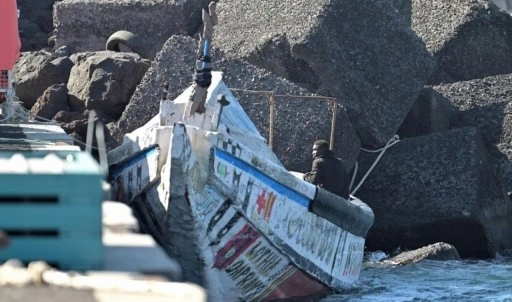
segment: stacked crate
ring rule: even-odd
[[[101,269],[103,260],[102,227],[102,209],[103,193],[102,186],[103,174],[98,164],[88,153],[77,151],[43,152],[0,152],[0,229],[7,233],[10,239],[10,246],[0,250],[0,262],[10,259],[18,259],[24,262],[43,260],[60,269],[69,270],[82,270]]]

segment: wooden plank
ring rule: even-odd
[[[42,204],[44,205],[24,204],[17,205],[11,204],[7,205],[0,205],[0,229],[6,230],[11,229],[25,229],[50,228],[70,232],[74,232],[101,229],[101,205],[85,204],[80,206]]]
[[[76,203],[85,202],[95,202],[99,204],[102,199],[101,179],[97,177],[90,177],[84,176],[78,177],[74,177],[70,175],[45,175],[0,175],[0,197],[17,196],[52,196],[57,198],[61,201]]]
[[[68,238],[35,238],[25,237],[19,238],[15,237],[11,238],[11,245],[6,249],[0,250],[0,259],[7,260],[13,258],[28,262],[30,261],[43,260],[50,263],[58,263],[61,269],[101,269],[103,258],[103,247],[101,237],[96,236],[82,237],[75,236]]]

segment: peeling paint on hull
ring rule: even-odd
[[[117,195],[139,212],[142,222],[169,254],[181,263],[186,281],[194,282],[206,287],[212,301],[281,299],[322,294],[335,290],[341,290],[357,281],[361,267],[364,250],[364,238],[314,213],[310,209],[317,195],[316,187],[296,177],[282,166],[229,90],[222,81],[220,72],[214,74],[208,93],[205,113],[187,118],[179,118],[190,93],[189,89],[171,103],[162,104],[160,115],[141,128],[126,136],[123,145],[109,153],[109,160],[116,168],[111,176],[111,183]],[[365,221],[373,221],[373,212],[361,202]],[[216,102],[220,94],[231,103],[223,109]]]

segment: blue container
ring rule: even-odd
[[[0,262],[14,258],[26,262],[42,260],[63,270],[88,270],[101,269],[103,264],[102,223],[102,205],[103,197],[102,182],[104,175],[96,161],[88,153],[77,151],[41,152],[0,152],[0,228],[10,236],[10,246],[0,250]]]

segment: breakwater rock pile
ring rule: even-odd
[[[367,236],[367,249],[374,250],[414,249],[437,242],[445,242],[455,246],[461,257],[492,257],[498,251],[512,248],[512,203],[507,193],[512,191],[511,111],[512,43],[512,16],[489,1],[352,0],[282,1],[220,0],[217,8],[219,23],[215,28],[213,47],[214,69],[224,71],[225,80],[284,165],[290,170],[306,172],[311,166],[310,147],[315,139],[331,140],[335,153],[343,159],[354,178],[351,192],[374,209],[376,223]],[[48,47],[23,52],[15,71],[18,97],[32,114],[62,123],[64,129],[78,141],[85,139],[88,110],[100,111],[107,128],[107,142],[110,149],[119,145],[124,134],[141,126],[157,113],[164,85],[169,85],[169,98],[175,98],[191,83],[201,22],[201,11],[210,1],[194,0],[175,1],[161,0],[53,0],[53,26]],[[105,51],[105,44],[110,35],[119,30],[129,30],[139,38],[138,52]],[[27,4],[20,1],[22,16]]]

